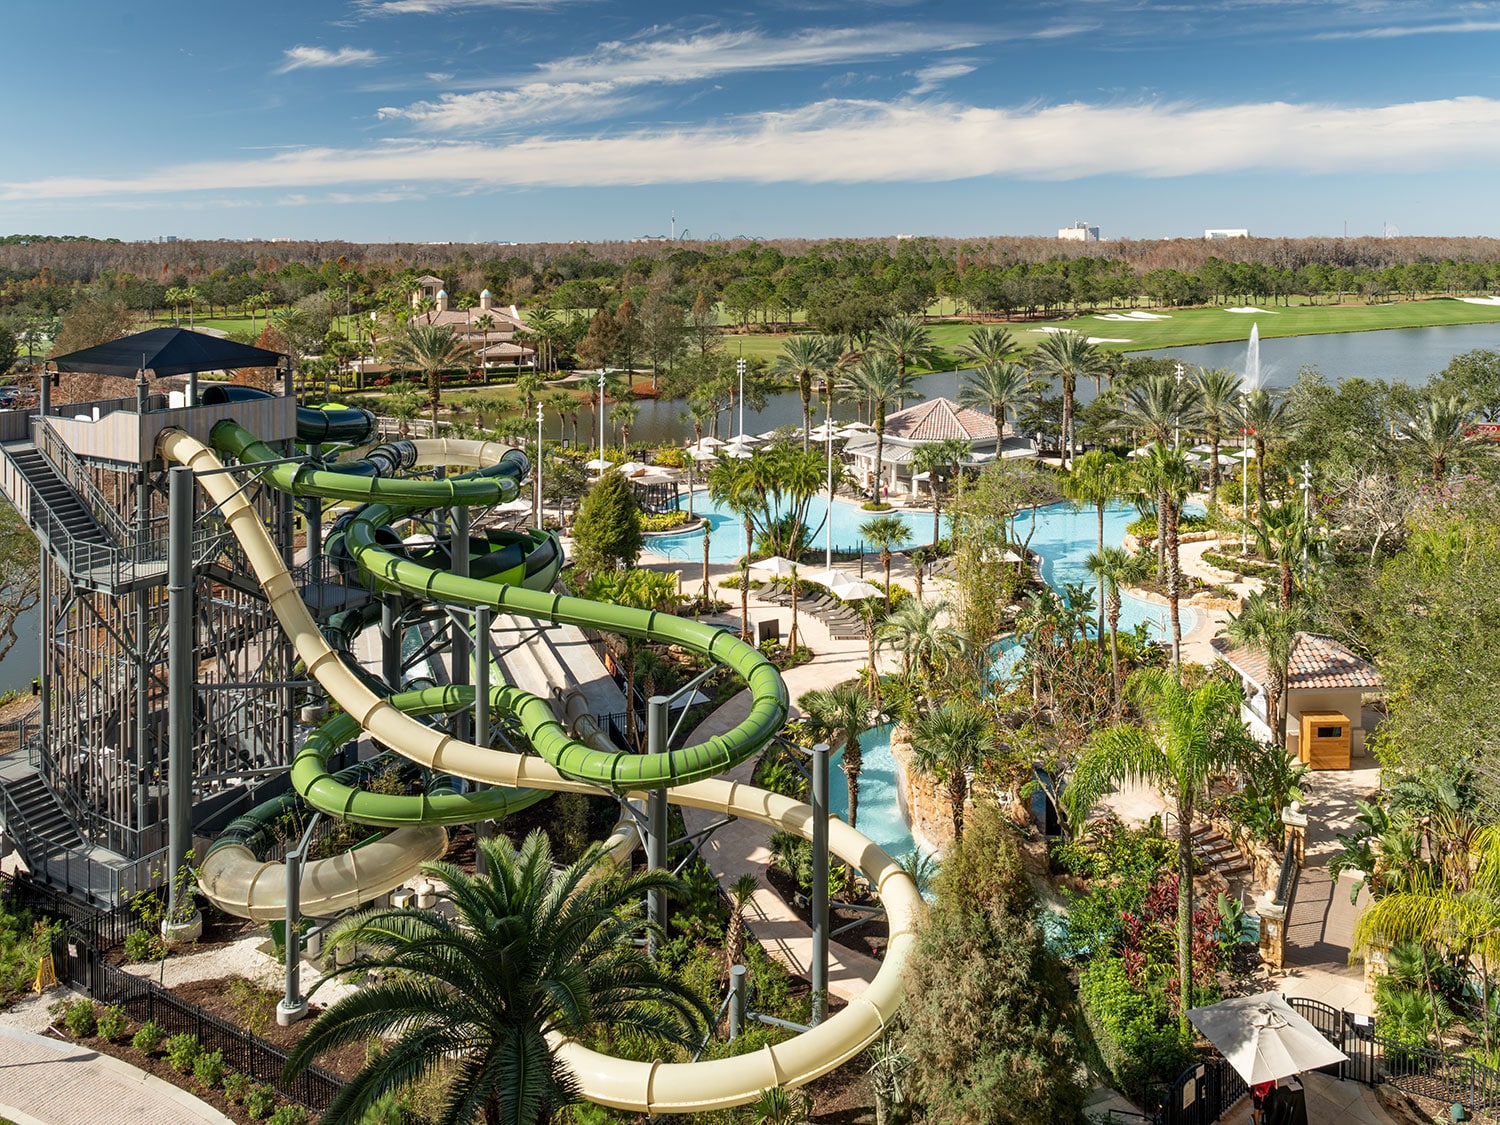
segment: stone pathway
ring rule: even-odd
[[[230,1125],[230,1119],[200,1099],[127,1063],[74,1044],[63,1042],[0,1024],[0,1117],[8,1117],[19,1125],[95,1125],[100,1122],[149,1122],[153,1125]]]

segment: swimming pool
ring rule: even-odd
[[[895,766],[890,747],[891,724],[887,724],[867,730],[860,738],[862,753],[859,788],[858,830],[895,858],[899,858],[917,849],[912,832],[902,815],[896,780]],[[848,780],[841,767],[843,754],[840,749],[830,757],[829,805],[833,816],[848,821]]]
[[[895,509],[882,513],[869,512],[852,502],[836,500],[832,512],[832,543],[835,549],[856,547],[861,539],[859,526],[876,515],[896,515],[911,528],[911,545],[925,544],[931,540],[932,514],[928,512]],[[735,563],[746,551],[743,520],[712,499],[705,489],[693,493],[693,512],[707,521],[711,532],[709,558],[712,563]],[[651,553],[676,560],[701,562],[703,530],[675,534],[650,536],[645,539],[644,548]],[[811,501],[808,519],[809,525],[818,530],[812,541],[814,549],[821,549],[825,542],[824,516],[828,509],[828,497],[819,495]]]

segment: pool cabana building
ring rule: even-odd
[[[844,452],[852,459],[856,476],[865,486],[883,487],[894,495],[904,484],[911,494],[919,492],[919,479],[914,463],[919,447],[948,440],[968,441],[971,447],[969,464],[981,464],[995,459],[1001,448],[1001,434],[993,418],[982,412],[963,407],[949,399],[941,397],[922,402],[887,416],[880,466],[875,465],[877,438],[872,431],[848,442]]]

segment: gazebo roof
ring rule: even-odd
[[[949,399],[938,397],[886,416],[885,438],[914,443],[927,443],[953,439],[975,442],[998,441],[999,435],[994,419],[989,415],[961,406]]]
[[[1298,632],[1294,638],[1288,666],[1287,689],[1318,690],[1357,689],[1379,690],[1385,686],[1379,671],[1368,662],[1360,658],[1330,636],[1308,632]],[[1267,653],[1257,648],[1232,646],[1225,638],[1215,638],[1211,643],[1221,659],[1257,685],[1265,685],[1268,679]]]

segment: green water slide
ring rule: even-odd
[[[540,590],[464,577],[422,565],[395,550],[379,532],[412,511],[461,504],[487,504],[514,494],[517,479],[529,469],[524,457],[513,451],[497,465],[443,480],[369,479],[306,465],[272,464],[267,472],[271,484],[295,495],[334,497],[361,503],[343,530],[348,552],[371,589],[401,593],[442,604],[492,609],[547,622],[591,628],[688,648],[731,668],[746,684],[752,695],[749,716],[735,728],[696,745],[657,754],[609,753],[571,738],[546,701],[513,687],[501,686],[493,691],[493,704],[514,716],[536,753],[569,777],[622,791],[673,786],[717,775],[753,755],[780,730],[788,711],[787,691],[776,668],[762,653],[726,631],[672,615],[610,605]],[[243,463],[278,462],[279,453],[230,420],[212,430],[212,445]]]

